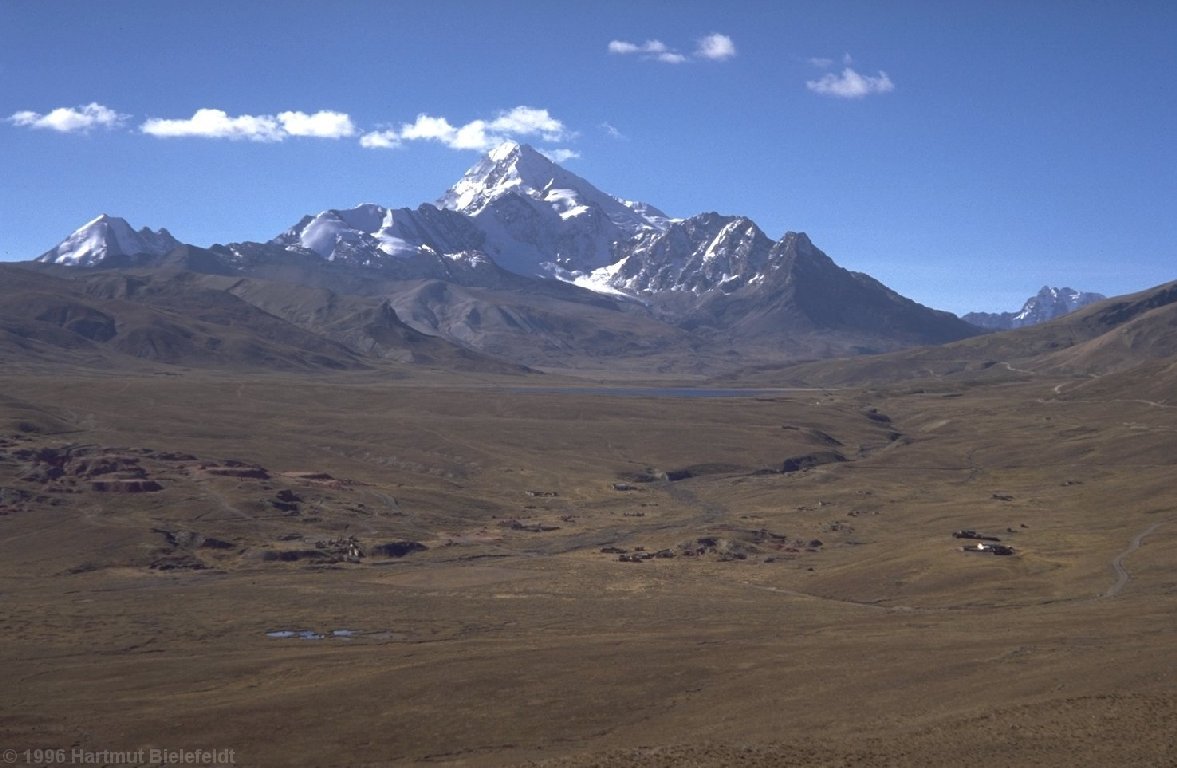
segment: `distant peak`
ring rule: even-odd
[[[41,262],[72,265],[93,266],[112,256],[161,255],[181,244],[165,229],[155,231],[145,227],[136,232],[124,218],[102,213],[79,228],[55,247],[36,259]]]

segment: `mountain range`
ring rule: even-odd
[[[982,334],[987,318],[973,314],[972,323],[905,298],[871,277],[839,267],[802,232],[787,232],[775,241],[747,217],[709,212],[673,219],[652,205],[611,196],[528,146],[508,141],[492,150],[434,202],[397,210],[370,203],[306,216],[269,241],[220,244],[205,248],[180,243],[165,230],[133,229],[125,220],[103,214],[24,267],[70,281],[81,288],[65,304],[75,309],[44,310],[35,317],[110,316],[110,307],[73,307],[80,299],[146,303],[159,310],[208,302],[244,313],[243,305],[292,327],[287,350],[275,358],[302,365],[300,333],[338,346],[344,357],[320,356],[328,367],[359,364],[367,357],[531,366],[553,370],[602,368],[711,374],[741,367],[887,351],[959,340]],[[1010,323],[1026,324],[1094,295],[1046,289]],[[169,359],[195,356],[193,348],[173,342],[142,345],[116,340],[124,353]],[[135,323],[112,322],[113,340]]]

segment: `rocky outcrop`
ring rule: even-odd
[[[395,558],[403,557],[418,552],[424,551],[428,549],[425,545],[419,542],[407,540],[399,540],[376,545],[370,548],[369,553],[371,556]]]
[[[784,460],[780,467],[779,472],[785,474],[797,472],[826,464],[843,462],[847,461],[846,457],[837,451],[821,451],[793,457]]]

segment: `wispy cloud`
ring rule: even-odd
[[[46,129],[64,133],[83,133],[95,128],[115,129],[122,126],[130,117],[100,104],[93,102],[87,105],[76,107],[61,107],[44,114],[26,110],[17,112],[6,120],[14,125],[36,129]]]
[[[717,33],[713,33],[702,38],[698,41],[698,45],[695,55],[700,58],[715,61],[722,61],[734,57],[736,53],[735,45],[729,36]]]
[[[436,141],[452,149],[485,151],[509,139],[538,137],[546,142],[557,142],[572,138],[573,134],[564,124],[545,109],[523,106],[518,106],[491,119],[478,119],[456,126],[445,117],[420,114],[413,123],[402,124],[399,130],[385,129],[366,133],[360,137],[360,145],[367,148],[394,148],[408,141]],[[543,150],[551,152],[572,150]]]
[[[847,65],[840,74],[828,73],[816,80],[807,81],[806,85],[809,90],[819,94],[839,98],[854,99],[873,94],[881,94],[893,91],[895,86],[886,73],[880,70],[877,76],[862,75]]]
[[[669,51],[668,47],[660,41],[656,40],[649,40],[641,44],[618,40],[611,41],[608,45],[608,52],[615,54],[659,54]]]
[[[378,130],[365,133],[359,138],[360,147],[386,149],[399,147],[402,143],[399,135],[396,130]]]
[[[536,150],[556,163],[562,163],[568,160],[580,157],[580,153],[574,150],[567,148],[559,148],[555,149],[542,149]]]
[[[684,54],[657,39],[652,39],[639,43],[616,39],[609,42],[607,46],[608,53],[618,55],[634,55],[641,59],[671,64],[682,64],[691,60],[714,61],[723,61],[736,55],[735,45],[729,36],[718,33],[712,33],[698,40],[696,49],[692,56]]]
[[[607,48],[609,53],[614,54],[626,55],[637,54],[640,58],[654,60],[666,63],[677,64],[687,62],[687,57],[670,49],[667,45],[659,40],[653,39],[640,44],[619,40],[614,40],[609,43]]]
[[[224,110],[204,108],[196,111],[191,118],[179,119],[149,118],[140,127],[140,132],[160,138],[194,137],[267,142],[278,142],[290,137],[340,138],[354,135],[357,131],[349,116],[340,112],[322,111],[311,114],[294,111],[283,112],[276,115],[249,115],[229,116]]]
[[[609,137],[617,140],[624,141],[628,139],[620,130],[608,122],[603,122],[600,127]]]

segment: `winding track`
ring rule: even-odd
[[[1117,596],[1130,581],[1131,577],[1123,562],[1125,558],[1134,552],[1141,546],[1143,539],[1155,531],[1162,523],[1158,522],[1137,534],[1133,539],[1127,549],[1115,557],[1111,564],[1117,576],[1117,581],[1101,597],[1108,598]]]

